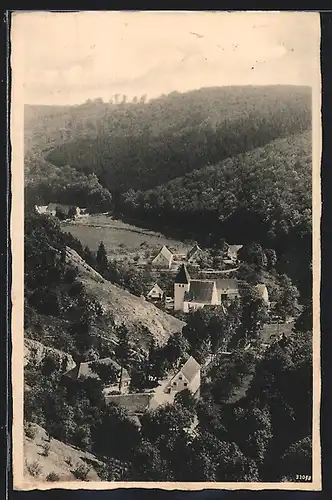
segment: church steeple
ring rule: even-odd
[[[182,264],[179,269],[178,274],[176,275],[174,283],[177,284],[189,284],[191,279],[185,264]]]
[[[175,278],[174,285],[174,310],[183,310],[184,300],[185,294],[189,291],[191,278],[184,263],[182,264]]]

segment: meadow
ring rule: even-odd
[[[96,251],[101,241],[104,243],[107,253],[109,257],[123,258],[124,256],[137,255],[142,259],[156,254],[160,248],[164,245],[176,252],[185,253],[192,246],[192,242],[185,242],[167,237],[161,233],[148,230],[126,223],[120,220],[115,219],[107,215],[99,214],[82,217],[72,222],[64,222],[61,226],[63,231],[68,232],[80,240],[83,246],[87,245],[92,251]]]

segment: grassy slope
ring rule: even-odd
[[[93,251],[97,251],[100,242],[102,240],[108,253],[111,258],[119,254],[135,252],[142,250],[141,244],[145,250],[158,250],[164,245],[180,252],[185,252],[192,246],[190,242],[185,243],[177,239],[169,238],[161,233],[144,229],[109,217],[104,215],[91,215],[77,220],[70,224],[66,223],[61,224],[62,230],[70,233],[81,241],[84,247],[86,245]]]
[[[137,334],[133,336],[131,340],[138,344],[141,348],[146,348],[152,335],[158,342],[164,343],[171,334],[181,330],[184,324],[183,322],[163,312],[150,303],[129,293],[125,290],[105,280],[95,271],[91,267],[87,265],[75,251],[68,249],[67,258],[69,262],[78,268],[78,278],[82,283],[88,295],[97,299],[103,307],[105,311],[104,330],[101,334],[107,337],[107,325],[112,317],[116,325],[124,323],[135,330],[138,325],[145,326],[150,331],[151,335],[147,335],[143,338]]]
[[[52,438],[49,444],[50,448],[47,456],[44,457],[43,448],[48,441],[45,430],[37,424],[32,424],[34,437],[24,437],[24,472],[25,480],[32,486],[45,481],[47,475],[53,472],[57,474],[60,482],[78,481],[75,477],[72,472],[76,468],[81,465],[90,468],[86,479],[86,481],[98,481],[100,478],[95,469],[102,465],[101,461],[91,454]],[[30,472],[34,463],[39,465],[39,473],[35,476]],[[55,483],[49,482],[48,485],[56,484],[56,488],[61,486],[58,482]]]

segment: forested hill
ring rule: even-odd
[[[258,242],[267,248],[276,249],[283,272],[291,276],[304,295],[310,290],[311,232],[311,175],[312,170],[311,133],[307,131],[270,142],[264,146],[193,172],[147,191],[138,191],[130,190],[121,197],[117,209],[128,217],[143,221],[149,227],[175,228],[184,235],[195,235],[197,240],[203,245],[211,246],[220,244],[220,239],[235,244],[244,244]]]
[[[220,233],[232,243],[261,240],[263,233],[266,239],[272,239],[282,231],[286,232],[300,224],[303,230],[309,230],[311,222],[311,133],[307,131],[270,142],[264,146],[193,172],[147,191],[130,190],[122,196],[119,207],[126,214],[161,224],[181,226],[185,232]]]
[[[65,108],[51,118],[44,108],[44,120],[50,129],[57,123],[58,141],[51,137],[49,143],[55,145],[46,158],[56,166],[68,165],[85,173],[96,174],[101,184],[113,193],[124,192],[131,188],[148,189],[207,166],[261,146],[277,138],[309,129],[311,125],[311,90],[307,87],[281,86],[253,87],[238,87],[206,88],[181,94],[176,92],[147,102],[139,101],[114,104],[98,101],[74,107],[69,110]],[[35,126],[35,137],[39,129]]]

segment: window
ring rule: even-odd
[[[180,375],[179,378],[179,380],[182,380],[182,375]]]
[[[173,386],[176,386],[176,382],[177,381],[173,382]]]
[[[188,385],[188,383],[186,382],[184,382],[184,386],[187,387]]]

